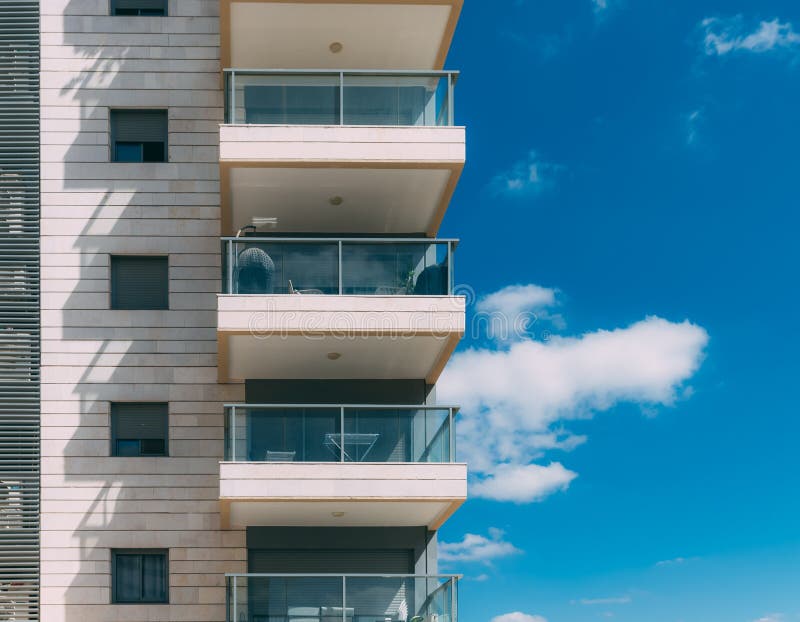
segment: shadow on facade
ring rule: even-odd
[[[80,111],[78,139],[64,150],[63,183],[58,207],[51,187],[57,183],[44,174],[45,212],[49,253],[59,252],[81,258],[69,271],[80,279],[70,292],[46,295],[54,309],[44,311],[62,326],[48,329],[50,344],[44,347],[46,364],[60,338],[59,361],[44,371],[45,400],[54,406],[43,405],[43,424],[52,431],[65,411],[77,414],[79,426],[63,448],[63,455],[46,456],[45,477],[64,472],[64,487],[44,483],[43,560],[64,560],[66,581],[59,587],[56,576],[44,579],[43,618],[77,622],[115,617],[105,605],[110,603],[110,551],[115,548],[170,548],[170,603],[185,606],[201,603],[199,585],[214,591],[213,602],[224,603],[224,572],[242,571],[244,567],[214,556],[213,550],[188,555],[190,548],[244,546],[244,533],[219,531],[219,514],[190,515],[191,488],[204,500],[218,489],[218,462],[223,456],[223,402],[241,400],[239,385],[218,386],[207,378],[194,384],[176,384],[182,364],[196,358],[190,367],[208,367],[216,375],[216,294],[208,292],[200,329],[185,311],[109,311],[109,252],[168,255],[170,239],[159,234],[159,225],[174,217],[181,206],[181,193],[192,194],[185,170],[191,162],[156,164],[84,164],[87,153],[108,148],[107,108],[132,106],[166,108],[169,97],[152,90],[152,104],[130,97],[131,78],[149,62],[142,59],[148,44],[107,47],[93,44],[93,39],[114,45],[116,35],[64,32],[65,51],[86,64],[58,92],[64,106]],[[170,402],[170,458],[110,458],[110,401]],[[95,206],[67,245],[51,219],[59,212],[90,205]],[[93,19],[77,17],[87,4],[81,0],[72,0],[65,5],[64,31],[91,24]],[[208,573],[197,581],[175,571],[175,566],[192,559],[204,560]],[[214,445],[209,458],[192,458],[192,439]],[[148,620],[174,619],[165,605],[149,605]],[[218,252],[218,237],[198,241],[210,259]],[[225,620],[223,605],[215,605],[201,619]],[[198,412],[200,424],[192,428],[192,402],[209,405]],[[154,186],[153,192],[141,192],[142,178]],[[169,473],[181,474],[179,484],[171,485]],[[136,24],[147,23],[147,18],[125,18]],[[80,548],[71,555],[57,549]],[[71,410],[58,406],[69,402],[76,404]],[[208,208],[206,219],[219,218]],[[168,61],[149,60],[151,67]],[[47,259],[46,267],[53,269],[53,259]],[[54,240],[62,247],[53,252]],[[193,473],[185,464],[192,459]],[[134,221],[138,230],[128,229]]]

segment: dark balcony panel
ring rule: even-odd
[[[244,122],[250,124],[309,125],[338,125],[340,121],[340,89],[338,82],[334,85],[330,84],[330,79],[322,77],[321,84],[314,85],[292,84],[282,84],[246,85],[243,90]]]
[[[246,418],[246,444],[245,448],[247,461],[262,462],[331,462],[340,460],[337,449],[318,441],[337,435],[340,431],[340,415],[338,407],[333,409],[251,409]]]
[[[404,72],[324,71],[238,70],[232,69],[225,72],[225,121],[230,124],[297,125],[442,126],[454,126],[453,107],[453,88],[458,76],[457,72]]]
[[[422,241],[416,240],[384,240],[281,238],[224,238],[223,243],[223,293],[238,295],[314,294],[318,295],[449,296],[452,290],[452,256],[456,243],[452,240]]]
[[[425,404],[431,389],[423,380],[260,380],[252,379],[245,382],[245,395],[247,403],[260,404],[337,404],[350,403],[391,404]]]
[[[226,462],[354,462],[377,463],[452,463],[455,459],[453,424],[455,408],[428,406],[342,406],[230,405],[226,413]]]
[[[457,578],[450,576],[379,575],[367,576],[329,575],[308,576],[247,574],[227,576],[229,620],[239,622],[456,622]]]

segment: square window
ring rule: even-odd
[[[111,435],[112,441],[111,456],[122,457],[167,456],[169,422],[168,403],[111,403]]]
[[[169,279],[168,258],[155,256],[111,256],[111,309],[141,310],[169,309]]]
[[[167,16],[168,0],[111,0],[111,15],[118,16]]]
[[[168,114],[166,110],[119,109],[110,111],[111,148],[111,159],[115,162],[167,162],[168,124]]]
[[[169,575],[168,566],[168,552],[164,550],[134,550],[121,549],[112,551],[112,602],[118,604],[141,603],[169,603],[168,579]]]

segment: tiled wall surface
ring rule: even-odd
[[[169,17],[109,17],[107,0],[48,0],[42,3],[42,515],[42,620],[93,622],[224,621],[224,573],[246,571],[245,533],[220,530],[218,494],[219,461],[223,455],[223,403],[244,401],[243,385],[217,385],[216,300],[220,277],[218,140],[223,111],[219,68],[218,0],[171,0]],[[109,309],[109,256],[127,253],[169,255],[170,311],[113,311]],[[169,401],[170,458],[110,458],[109,404],[113,401]],[[170,552],[170,605],[111,605],[110,551],[114,548],[168,548]],[[169,162],[156,164],[109,163],[109,107],[169,108]]]

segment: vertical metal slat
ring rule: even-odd
[[[0,157],[0,283],[0,358],[3,362],[0,372],[0,442],[5,448],[0,458],[0,618],[17,621],[39,620],[40,372],[40,310],[39,227],[40,205],[39,166],[39,2],[32,0],[0,0],[0,111],[0,143],[3,147]]]

